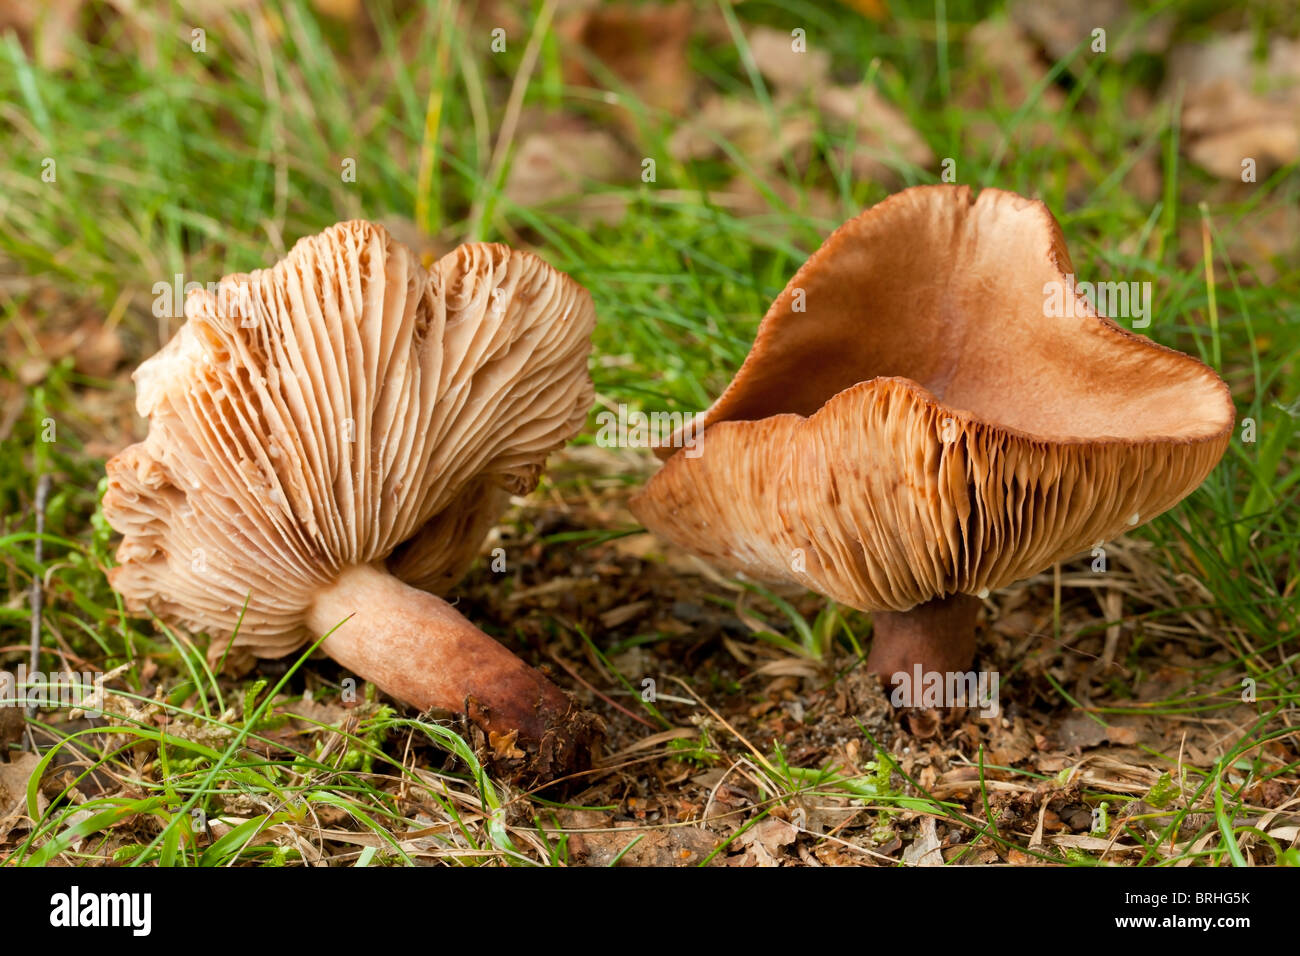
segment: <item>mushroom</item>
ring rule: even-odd
[[[123,538],[109,580],[130,609],[211,634],[210,656],[282,657],[325,635],[323,650],[345,667],[421,710],[465,711],[505,753],[530,744],[540,771],[580,765],[599,725],[553,684],[436,597],[462,575],[511,496],[527,494],[538,482],[545,457],[579,431],[594,396],[586,365],[595,314],[588,292],[535,256],[495,244],[464,244],[425,271],[417,256],[376,225],[354,220],[302,241],[270,269],[228,276],[213,289],[193,291],[186,302],[187,322],[165,347],[136,370],[137,410],[150,421],[147,437],[110,460],[103,513]]]
[[[733,381],[696,423],[689,453],[675,452],[683,433],[656,452],[667,461],[630,505],[645,527],[722,568],[761,580],[796,582],[846,605],[874,612],[869,669],[892,683],[897,673],[966,671],[974,660],[976,612],[987,594],[1152,519],[1188,495],[1218,462],[1229,442],[1235,412],[1227,386],[1206,366],[1099,316],[1077,289],[1061,230],[1044,203],[994,189],[924,185],[896,194],[841,226],[798,271],[761,321],[752,349]]]

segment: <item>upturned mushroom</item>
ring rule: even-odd
[[[898,193],[841,226],[797,272],[760,323],[751,352],[727,389],[697,422],[689,455],[669,445],[656,451],[666,462],[631,505],[644,526],[720,567],[761,580],[795,582],[852,607],[874,612],[869,668],[888,681],[897,673],[966,671],[973,661],[979,598],[1156,517],[1194,490],[1224,454],[1235,418],[1226,384],[1201,362],[1118,326],[1079,294],[1060,227],[1043,203],[994,189],[926,185]]]
[[[136,370],[137,410],[149,419],[148,435],[110,460],[103,513],[123,538],[109,579],[129,608],[211,634],[210,656],[282,657],[327,634],[322,649],[345,667],[417,708],[463,711],[510,754],[517,744],[532,748],[536,770],[549,773],[582,765],[599,723],[546,678],[474,626],[437,595],[461,577],[509,500],[536,487],[545,458],[579,430],[594,396],[586,365],[595,313],[585,289],[535,256],[495,244],[464,244],[425,271],[415,255],[375,225],[355,220],[302,240],[272,268],[225,277],[212,291],[194,291],[186,301],[186,323],[165,347]]]

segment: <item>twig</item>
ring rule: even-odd
[[[43,602],[43,537],[45,525],[45,514],[51,483],[50,474],[42,474],[38,479],[34,506],[36,535],[33,546],[33,551],[36,568],[31,585],[30,597],[31,619],[28,678],[39,670],[39,658],[41,642]],[[29,700],[25,707],[26,718],[30,720],[35,717],[38,708]],[[29,727],[28,740],[33,743]]]
[[[655,726],[638,715],[620,705],[580,676],[579,672],[552,650],[549,656],[575,680],[602,700],[632,719],[652,729],[658,730]]]

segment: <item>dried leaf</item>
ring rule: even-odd
[[[84,4],[84,0],[45,0],[41,3],[32,3],[25,0],[0,3],[0,35],[12,28],[28,48],[35,62],[43,68],[57,70],[67,66],[70,61],[67,40],[74,33]]]
[[[755,27],[748,32],[747,39],[755,63],[765,80],[778,91],[796,93],[816,88],[826,82],[830,67],[830,56],[828,50],[808,45],[806,37],[797,38],[790,33],[764,27]]]
[[[489,743],[497,760],[521,759],[526,756],[525,752],[516,746],[518,730],[516,729],[505,734],[495,731],[489,732]]]
[[[1174,18],[1169,15],[1161,15],[1144,20],[1140,28],[1128,30],[1136,15],[1127,0],[1093,0],[1085,5],[1073,0],[1020,0],[1009,9],[1012,19],[1040,42],[1053,61],[1068,58],[1082,42],[1085,56],[1107,55],[1122,63],[1137,52],[1158,53],[1166,49],[1174,26]],[[1091,52],[1096,39],[1094,30],[1105,29],[1105,51]]]
[[[687,48],[693,15],[691,4],[673,3],[668,5],[648,6],[610,4],[568,16],[558,22],[556,30],[562,41],[561,49],[582,50],[590,57],[594,57],[610,72],[644,105],[675,115],[684,115],[688,106],[694,75],[687,62]],[[571,84],[607,88],[595,70],[590,69],[582,56],[572,52],[564,64],[565,81]],[[635,128],[635,118],[623,113],[623,120]]]
[[[512,162],[504,190],[505,197],[517,205],[528,207],[543,205],[561,206],[571,211],[579,222],[588,223],[597,221],[616,224],[625,216],[626,202],[620,195],[595,192],[600,185],[630,181],[639,168],[637,162],[610,133],[570,121],[555,120],[537,131],[525,135]]]
[[[1256,182],[1265,178],[1269,173],[1300,158],[1300,41],[1272,37],[1265,60],[1255,60],[1254,35],[1242,32],[1221,37],[1204,44],[1190,44],[1177,48],[1170,57],[1170,89],[1185,87],[1181,121],[1187,154],[1191,160],[1222,179],[1242,182],[1244,161],[1254,159]]]
[[[0,820],[17,811],[21,811],[26,798],[26,791],[32,774],[40,763],[40,759],[36,755],[29,753],[19,753],[9,763],[0,762]]]
[[[849,162],[856,178],[895,182],[899,179],[894,167],[904,163],[924,167],[932,166],[936,158],[924,139],[911,125],[904,114],[885,99],[873,86],[854,87],[831,86],[818,95],[818,105],[826,117],[845,128],[856,132],[856,142]]]
[[[921,817],[919,833],[915,840],[903,852],[902,857],[904,862],[912,866],[943,866],[944,862],[940,849],[941,844],[937,836],[935,819],[929,816]]]

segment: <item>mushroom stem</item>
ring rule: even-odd
[[[964,672],[970,669],[975,653],[975,623],[980,601],[968,594],[956,593],[947,597],[934,599],[903,612],[879,611],[873,613],[873,640],[866,664],[868,669],[890,685],[894,682],[893,675],[902,672],[912,676],[917,665],[925,672]]]
[[[434,708],[467,713],[472,721],[486,731],[504,735],[517,730],[519,743],[539,744],[548,733],[566,722],[577,708],[559,688],[461,616],[451,605],[434,595],[411,587],[371,565],[356,565],[344,571],[334,583],[319,593],[307,617],[307,625],[319,635],[332,631],[321,646],[333,659],[394,697],[423,710]]]

